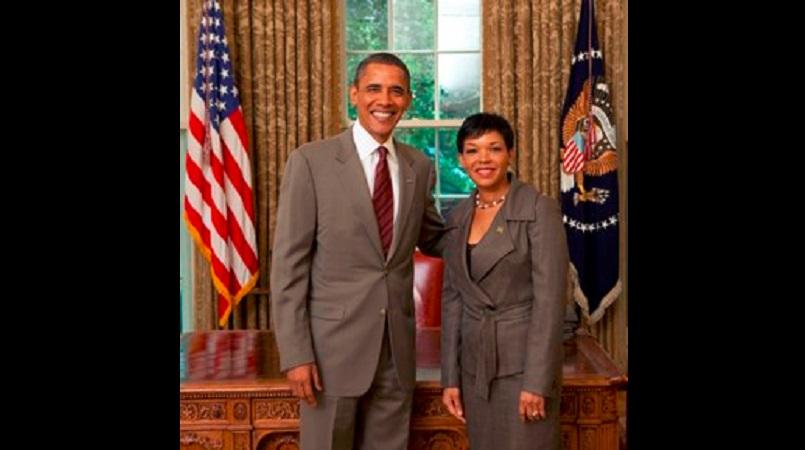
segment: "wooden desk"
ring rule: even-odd
[[[187,450],[298,450],[299,405],[283,380],[226,380],[182,383],[180,395],[180,449]],[[561,405],[561,424],[564,450],[618,450],[617,408],[616,391],[625,388],[627,380],[592,337],[577,337],[565,345],[564,378]],[[438,369],[423,367],[418,372],[418,381],[414,397],[409,450],[466,450],[468,446],[464,426],[451,416],[442,405]]]

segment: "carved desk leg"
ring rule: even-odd
[[[469,447],[464,425],[450,414],[443,405],[441,398],[441,388],[436,384],[432,386],[422,386],[418,387],[414,397],[409,444],[409,450],[465,450]]]
[[[299,405],[298,400],[289,396],[264,399],[257,399],[253,401],[255,415],[254,420],[255,431],[254,440],[254,450],[299,450]]]

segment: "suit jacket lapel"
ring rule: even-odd
[[[511,185],[505,202],[499,211],[489,229],[484,237],[476,248],[477,254],[473,260],[472,269],[472,274],[475,280],[481,281],[500,260],[516,249],[511,235],[509,224],[513,222],[531,221],[535,220],[534,203],[536,199],[526,190],[520,189],[525,185],[510,174],[509,176]]]
[[[343,194],[348,198],[356,216],[363,225],[372,244],[382,259],[383,253],[376,217],[374,212],[365,174],[361,165],[352,136],[351,126],[338,137],[339,147],[336,153],[336,160],[341,164],[336,164],[337,169],[340,173],[338,177],[344,188]]]
[[[505,217],[502,210],[496,215],[492,223],[486,233],[473,252],[474,257],[472,261],[472,278],[480,282],[499,261],[514,250],[514,246],[510,235]]]
[[[461,219],[460,239],[454,244],[460,247],[453,253],[459,255],[461,264],[463,277],[467,283],[481,301],[489,305],[495,305],[495,303],[487,294],[471,277],[467,264],[468,250],[467,245],[474,209],[471,205]],[[473,259],[473,266],[476,260]]]
[[[400,143],[395,140],[395,146],[398,163],[399,177],[399,187],[400,191],[399,196],[400,202],[397,220],[394,224],[393,237],[391,247],[389,250],[389,260],[394,257],[399,246],[402,235],[402,230],[404,230],[410,216],[411,207],[413,202],[414,189],[416,185],[416,174],[412,167],[413,162],[405,151]]]

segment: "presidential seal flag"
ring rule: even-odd
[[[194,86],[192,90],[186,163],[184,214],[190,233],[209,262],[214,286],[218,294],[218,326],[225,326],[232,310],[243,296],[255,286],[259,272],[257,254],[251,164],[247,146],[247,132],[234,80],[220,4],[217,0],[204,1],[199,36],[197,63]]]
[[[574,297],[588,323],[593,324],[602,317],[606,308],[617,298],[621,291],[619,276],[619,214],[615,120],[609,91],[604,79],[603,56],[598,43],[592,0],[582,0],[577,37],[571,64],[570,76],[560,122],[560,167],[561,201],[571,260],[570,274],[574,285]]]

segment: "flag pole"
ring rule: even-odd
[[[588,5],[587,28],[588,33],[587,46],[588,75],[587,82],[589,85],[587,109],[587,128],[586,132],[587,136],[586,142],[582,158],[585,163],[591,159],[594,133],[594,126],[592,110],[593,96],[593,60],[592,37],[593,9],[593,0],[589,0]],[[591,326],[588,318],[576,307],[575,309],[578,314],[578,326],[574,333],[578,336],[592,336]],[[582,168],[581,176],[583,181],[584,172]],[[580,187],[584,193],[583,182]],[[584,11],[580,11],[580,20],[583,12]]]
[[[588,76],[589,90],[587,110],[587,120],[588,118],[587,143],[584,153],[584,160],[587,161],[591,159],[592,155],[593,137],[594,139],[594,126],[592,109],[593,97],[593,60],[592,37],[593,9],[593,0],[589,0],[588,7],[588,15],[587,19],[588,33],[587,62],[588,60]]]

